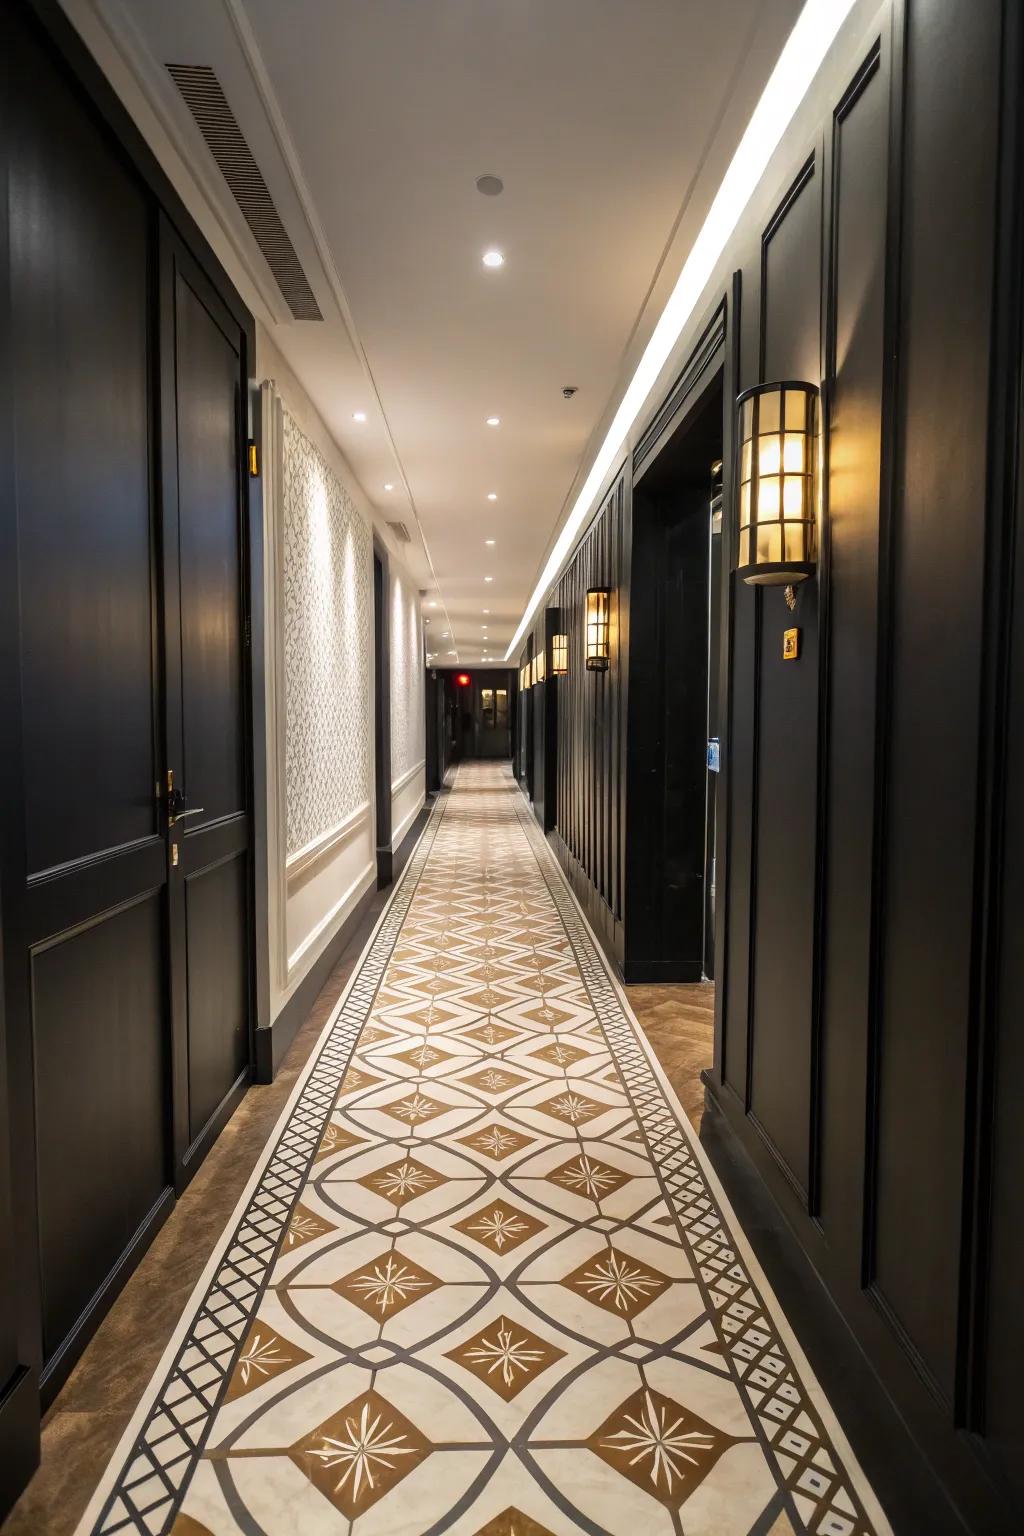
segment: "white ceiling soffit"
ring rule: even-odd
[[[424,536],[415,575],[437,607],[439,662],[502,664],[556,529],[564,522],[573,488],[602,445],[597,436],[651,334],[798,13],[798,0],[473,0],[64,0],[69,10],[95,7],[231,237],[260,297],[273,341],[306,389],[382,521],[403,521]],[[294,321],[165,64],[204,65],[215,72],[324,317],[323,324]],[[481,196],[476,179],[489,173],[504,181],[500,196]],[[503,250],[505,266],[488,271],[480,259],[489,246]]]

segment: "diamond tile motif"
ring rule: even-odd
[[[497,1254],[509,1253],[544,1229],[545,1224],[502,1199],[495,1199],[484,1204],[470,1216],[454,1224],[457,1229]]]
[[[501,1045],[521,1032],[493,1022],[489,1022],[463,1032],[465,1038],[476,1041],[484,1045],[492,1046]]]
[[[381,1083],[384,1079],[359,1067],[352,1066],[347,1071],[342,1081],[338,1096],[339,1101],[350,1094],[360,1091],[368,1087]]]
[[[225,1402],[232,1402],[296,1366],[310,1359],[311,1355],[296,1344],[286,1339],[267,1324],[257,1320],[250,1328],[231,1375],[225,1395]]]
[[[547,1180],[581,1196],[587,1197],[597,1202],[614,1193],[629,1181],[629,1175],[587,1153],[583,1153],[571,1159],[547,1175]]]
[[[351,1131],[330,1120],[326,1127],[315,1157],[314,1161],[319,1162],[326,1158],[353,1147],[362,1143],[366,1139],[356,1135]]]
[[[477,1532],[474,1536],[552,1536],[550,1530],[515,1508],[509,1508],[491,1520]]]
[[[506,1401],[511,1401],[524,1388],[559,1359],[564,1358],[565,1352],[541,1338],[525,1327],[501,1315],[461,1345],[448,1352],[448,1356],[476,1376]]]
[[[424,1071],[452,1058],[453,1053],[442,1050],[425,1042],[407,1050],[396,1054],[388,1059],[401,1061],[419,1071]]]
[[[448,1112],[453,1107],[417,1090],[416,1092],[378,1107],[384,1110],[390,1115],[410,1126],[422,1125],[441,1114]]]
[[[470,1076],[461,1078],[460,1083],[491,1096],[497,1096],[530,1080],[522,1074],[496,1067],[492,1067],[478,1071]]]
[[[593,1099],[573,1089],[567,1089],[559,1092],[537,1106],[547,1114],[571,1126],[581,1125],[607,1110],[609,1106]]]
[[[291,1459],[326,1499],[349,1520],[355,1520],[380,1500],[431,1453],[430,1441],[400,1412],[375,1391],[368,1391],[339,1410],[294,1444],[289,1451]]]
[[[587,1056],[587,1052],[580,1047],[561,1041],[556,1040],[541,1048],[530,1053],[531,1056],[557,1067],[565,1068],[574,1064]]]
[[[456,1140],[498,1163],[535,1142],[536,1138],[502,1125],[494,1124]]]
[[[409,1202],[443,1184],[446,1180],[432,1169],[411,1158],[405,1158],[358,1179],[359,1184],[390,1201],[400,1209]]]
[[[690,1410],[655,1391],[642,1387],[605,1420],[588,1442],[590,1449],[610,1466],[672,1510],[678,1511],[735,1440]]]
[[[649,1264],[642,1263],[611,1247],[581,1264],[561,1281],[564,1286],[613,1314],[632,1320],[656,1299],[670,1284],[669,1278]]]
[[[312,1241],[335,1229],[328,1223],[299,1203],[296,1208],[286,1231],[284,1245],[284,1252],[292,1251]]]
[[[396,1250],[391,1250],[336,1281],[332,1288],[369,1315],[383,1320],[395,1315],[438,1288],[441,1283],[435,1276]]]

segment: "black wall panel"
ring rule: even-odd
[[[617,479],[558,586],[558,606],[569,637],[568,674],[559,680],[559,710],[556,847],[592,921],[621,966],[623,955],[626,709],[626,681],[628,671],[631,511],[630,487],[624,473]],[[584,635],[587,589],[608,586],[612,591],[609,669],[604,673],[586,671]]]
[[[803,1189],[807,1188],[810,1126],[811,1022],[815,864],[817,733],[817,587],[811,580],[798,588],[796,613],[790,614],[780,587],[764,589],[758,596],[757,655],[736,656],[735,666],[755,667],[757,682],[755,752],[753,973],[749,1057],[749,1108],[790,1177]],[[745,321],[761,325],[761,379],[805,379],[815,382],[820,378],[820,292],[821,172],[814,156],[801,169],[762,236],[760,315],[747,308]],[[799,660],[783,660],[783,632],[794,625],[801,630]],[[743,379],[741,388],[759,381]]]

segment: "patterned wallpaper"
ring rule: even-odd
[[[391,659],[391,767],[393,783],[423,760],[425,753],[424,680],[424,661],[418,592],[393,572],[390,637]]]
[[[373,792],[372,681],[372,535],[350,496],[315,445],[308,440],[285,409],[283,419],[282,507],[283,511],[283,609],[286,691],[287,852],[289,857],[346,820]]]

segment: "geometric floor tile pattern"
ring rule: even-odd
[[[78,1532],[192,1536],[560,1536],[583,1531],[595,1536],[884,1536],[890,1530],[715,1186],[681,1109],[652,1058],[541,835],[505,767],[467,763],[435,806],[425,832]]]

